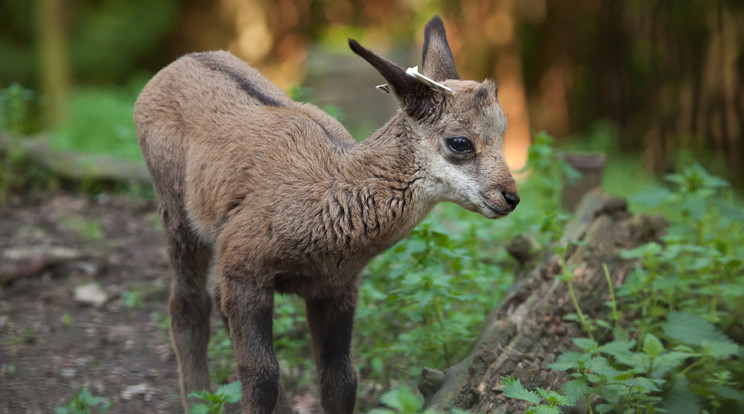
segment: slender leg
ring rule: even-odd
[[[181,226],[169,226],[164,217],[169,257],[175,274],[171,284],[169,308],[171,318],[170,325],[170,335],[177,357],[179,372],[179,380],[184,408],[188,412],[189,402],[187,396],[193,392],[210,388],[207,358],[207,349],[210,333],[210,323],[211,301],[206,289],[207,275],[211,252],[195,238],[188,228]]]
[[[237,277],[223,273],[220,278],[222,310],[228,321],[229,328],[234,347],[239,376],[242,383],[242,393],[241,404],[244,412],[254,414],[271,414],[277,402],[279,378],[279,366],[273,350],[272,328],[273,306],[273,288],[261,286],[251,276]]]
[[[358,375],[351,359],[351,339],[357,294],[357,289],[354,285],[348,289],[340,296],[314,300],[306,299],[307,316],[312,336],[313,347],[319,378],[321,397],[321,404],[326,414],[346,414],[353,413],[355,404]]]

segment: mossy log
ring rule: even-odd
[[[130,183],[135,182],[148,186],[150,182],[149,174],[143,162],[139,163],[101,154],[91,154],[66,150],[57,150],[50,147],[47,137],[43,135],[28,137],[14,137],[0,131],[0,152],[18,151],[25,157],[43,166],[56,176],[73,181],[92,180],[97,180]]]
[[[545,253],[542,260],[525,260],[515,285],[505,299],[488,317],[469,355],[446,371],[438,389],[432,393],[431,374],[426,375],[422,382],[427,407],[444,410],[456,407],[473,412],[501,413],[510,412],[523,412],[525,403],[504,397],[500,377],[514,374],[526,387],[541,387],[547,389],[560,389],[569,378],[565,373],[552,370],[548,367],[561,352],[572,348],[571,338],[585,336],[578,323],[564,320],[565,316],[575,312],[566,284],[553,278],[562,271],[557,257]],[[629,214],[625,200],[594,190],[584,197],[566,228],[562,242],[570,245],[566,258],[568,267],[574,269],[573,287],[583,313],[592,318],[603,317],[609,309],[604,303],[609,300],[609,288],[602,265],[607,266],[613,286],[622,284],[633,264],[620,258],[620,250],[634,247],[657,238],[664,227],[663,219]],[[534,250],[534,243],[519,241],[516,246],[529,246]],[[536,255],[517,254],[518,259]]]

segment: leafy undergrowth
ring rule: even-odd
[[[189,394],[189,396],[200,400],[200,402],[190,405],[189,414],[225,414],[225,403],[236,403],[240,400],[241,392],[241,383],[237,381],[220,387],[213,393],[205,390]]]
[[[113,404],[100,397],[93,396],[86,388],[80,388],[65,405],[54,409],[54,414],[88,414],[96,412],[101,413],[109,412]]]
[[[66,114],[50,136],[50,144],[57,149],[78,151],[98,155],[106,155],[142,163],[142,156],[138,143],[132,118],[137,87],[130,90],[120,90],[96,88],[80,88],[73,91],[66,109]]]
[[[588,337],[572,339],[578,350],[561,354],[551,368],[568,372],[572,379],[561,391],[559,400],[547,398],[544,390],[528,391],[512,378],[502,378],[506,396],[529,402],[527,412],[560,413],[560,406],[570,406],[580,399],[584,399],[590,413],[622,412],[633,413],[724,413],[744,411],[744,395],[742,384],[744,377],[744,349],[728,335],[738,333],[740,342],[744,309],[744,210],[735,204],[728,183],[709,174],[700,165],[694,165],[678,173],[665,176],[669,186],[650,189],[632,198],[636,203],[665,212],[665,216],[671,223],[660,243],[653,242],[622,253],[623,258],[638,262],[624,284],[610,293],[608,320],[585,320],[578,305],[574,319],[580,322]],[[569,284],[572,269],[564,269]],[[555,249],[559,255],[565,251],[565,247]]]

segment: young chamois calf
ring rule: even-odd
[[[184,56],[159,72],[146,86],[135,104],[134,117],[139,141],[157,193],[171,263],[175,271],[169,304],[171,319],[170,330],[178,361],[181,393],[187,411],[189,393],[210,387],[207,359],[211,302],[206,287],[208,265],[215,254],[219,269],[218,305],[225,318],[233,342],[242,389],[241,406],[246,413],[271,413],[278,396],[279,368],[272,346],[273,293],[294,293],[305,299],[319,379],[321,404],[326,413],[353,413],[358,379],[349,351],[360,272],[369,260],[407,235],[439,201],[451,201],[491,219],[507,216],[519,202],[516,184],[504,159],[502,145],[507,120],[497,100],[497,88],[493,82],[461,81],[439,16],[426,25],[421,72],[431,80],[409,74],[404,69],[349,40],[350,48],[374,67],[388,81],[386,89],[395,95],[401,109],[387,124],[363,142],[356,143],[340,123],[312,105],[295,102],[253,68],[226,52],[197,53]]]

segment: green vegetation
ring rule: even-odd
[[[33,107],[36,102],[37,98],[36,94],[31,90],[24,88],[18,83],[12,83],[7,88],[0,90],[0,131],[7,131],[13,135],[17,135],[26,134],[34,131],[35,121],[33,118]]]
[[[238,381],[221,386],[213,393],[204,390],[189,394],[189,397],[197,398],[203,402],[190,405],[189,414],[224,414],[224,405],[227,403],[235,403],[239,401],[241,394],[241,383]]]
[[[105,235],[104,229],[100,223],[94,220],[84,218],[78,215],[70,215],[63,218],[61,221],[63,227],[75,233],[85,240],[90,241],[101,241],[104,239]]]
[[[72,93],[66,109],[66,116],[50,135],[50,143],[55,149],[64,150],[72,150],[91,154],[106,155],[133,161],[141,162],[142,158],[138,144],[132,118],[134,102],[139,91],[139,85],[125,90],[98,88],[79,88]]]
[[[506,378],[502,378],[503,392],[506,397],[515,399],[525,401],[531,404],[524,411],[525,414],[558,414],[562,411],[558,408],[562,406],[569,407],[575,406],[575,399],[560,395],[558,392],[546,390],[538,387],[533,391],[527,390],[521,383],[519,379],[515,379],[512,375]]]
[[[210,376],[213,383],[220,384],[226,384],[230,376],[237,368],[234,358],[232,344],[226,329],[224,327],[220,327],[211,335],[208,347],[208,357],[210,365]]]
[[[571,403],[580,398],[585,398],[591,412],[676,413],[716,413],[741,411],[744,407],[740,384],[744,377],[744,366],[741,362],[742,348],[725,333],[740,326],[744,310],[744,210],[732,202],[733,195],[726,181],[711,175],[697,164],[664,178],[671,186],[649,189],[632,198],[636,203],[664,212],[671,223],[661,243],[653,242],[622,253],[623,258],[637,261],[638,265],[616,292],[611,289],[609,320],[587,321],[580,312],[580,304],[574,300],[577,311],[573,318],[579,322],[589,338],[574,338],[573,342],[579,350],[561,353],[551,368],[569,373],[573,379],[564,387],[562,398]],[[555,410],[555,403],[543,403],[511,378],[501,380],[515,391],[508,396],[534,403],[530,410]],[[562,260],[564,271],[559,277],[570,284],[571,271]],[[558,255],[565,253],[565,249],[557,248]]]
[[[91,414],[96,412],[100,413],[104,413],[109,411],[114,404],[102,398],[93,396],[86,388],[80,388],[65,405],[54,409],[54,414]]]
[[[12,192],[22,189],[29,191],[53,187],[54,179],[39,165],[28,160],[24,150],[20,143],[23,135],[38,132],[39,126],[37,113],[38,97],[34,92],[21,86],[17,83],[13,83],[4,89],[0,89],[0,139],[7,139],[5,150],[0,146],[0,196],[0,206],[7,203]]]
[[[413,414],[421,412],[423,405],[423,399],[415,394],[409,387],[401,387],[394,390],[389,391],[382,396],[380,401],[387,408],[380,408],[369,411],[369,414]],[[463,414],[468,412],[455,408],[448,412],[452,414]],[[423,411],[423,414],[442,414],[437,410],[429,410]]]

